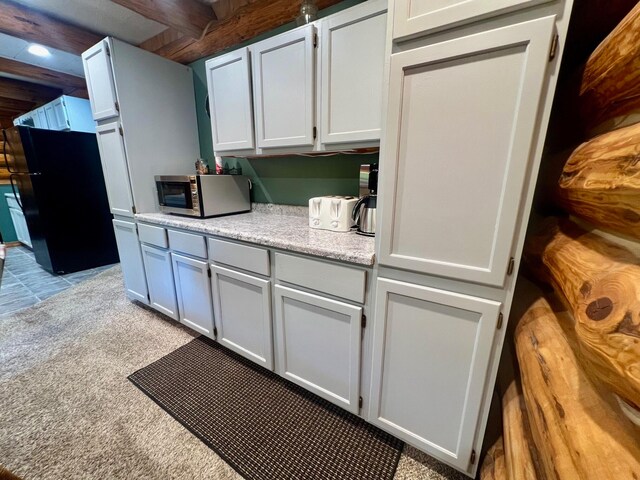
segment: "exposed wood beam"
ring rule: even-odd
[[[72,91],[68,93],[68,95],[80,98],[89,99],[89,96],[87,88],[80,88]]]
[[[199,38],[209,23],[217,19],[212,8],[195,0],[111,0],[114,2],[140,14],[145,17],[171,27],[189,37],[195,39]]]
[[[36,103],[22,100],[18,100],[4,97],[0,97],[0,110],[7,111],[14,111],[20,114],[25,113],[31,110],[36,107]]]
[[[86,83],[84,78],[71,75],[28,64],[5,58],[0,57],[0,76],[6,74],[18,77],[24,80],[54,87],[61,88],[64,93],[70,93],[77,89],[86,88]]]
[[[149,51],[154,52],[166,45],[177,40],[181,39],[184,35],[176,30],[172,28],[168,28],[159,34],[152,37],[138,45],[141,48]]]
[[[17,117],[23,113],[27,113],[25,112],[19,112],[7,110],[3,110],[1,106],[0,107],[0,117],[6,118],[10,118],[12,119]]]
[[[33,42],[75,54],[80,54],[101,40],[104,37],[48,16],[35,10],[16,3],[10,0],[2,0],[0,7],[0,32]]]
[[[180,38],[152,51],[166,58],[185,64],[216,53],[253,38],[260,34],[264,33],[295,20],[300,8],[300,2],[288,0],[258,0],[239,9],[229,18],[222,20],[209,30],[202,40],[196,41],[186,37]],[[318,0],[317,5],[320,10],[340,2],[342,0]]]
[[[45,103],[56,98],[63,93],[60,89],[43,86],[11,79],[0,78],[0,97],[5,97],[10,99],[19,100],[40,104]]]

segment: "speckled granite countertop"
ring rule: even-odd
[[[240,214],[208,219],[191,218],[159,213],[137,214],[136,219],[140,221],[212,235],[249,242],[270,247],[368,266],[374,265],[374,238],[357,235],[353,232],[342,233],[308,228],[307,208],[300,207],[261,206],[257,204],[251,213]]]

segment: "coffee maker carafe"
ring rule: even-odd
[[[355,223],[357,228],[356,233],[368,236],[374,236],[376,229],[377,184],[378,182],[378,164],[364,164],[360,166],[360,198],[354,206],[352,213],[352,218]]]

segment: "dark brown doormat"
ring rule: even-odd
[[[402,442],[349,413],[260,367],[204,337],[200,337],[127,377],[161,407],[217,453],[247,480],[326,480],[384,480],[393,478],[403,446]]]

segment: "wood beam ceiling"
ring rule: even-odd
[[[38,105],[45,103],[54,99],[62,94],[62,91],[59,89],[11,79],[4,78],[0,78],[0,97],[34,103]],[[3,107],[0,103],[0,109]]]
[[[69,94],[79,89],[86,89],[86,83],[84,78],[71,75],[24,63],[14,60],[0,57],[0,76],[5,74],[17,77],[26,81],[37,83],[62,89],[63,93]]]
[[[4,97],[0,97],[0,108],[4,111],[10,111],[15,112],[19,114],[25,113],[35,108],[36,104],[37,103],[23,100],[17,100],[12,98]]]
[[[209,23],[216,20],[216,16],[212,8],[195,0],[112,0],[112,1],[159,23],[166,25],[187,36],[193,39],[199,38]]]
[[[57,49],[79,55],[102,39],[102,37],[86,30],[50,17],[35,10],[16,3],[10,0],[2,0],[0,8],[0,32]]]
[[[185,36],[176,39],[158,48],[158,42],[152,38],[139,46],[167,58],[185,64],[216,53],[253,38],[260,34],[267,32],[285,24],[294,21],[298,14],[300,6],[300,1],[282,0],[257,0],[240,8],[228,18],[224,19],[208,30],[207,34],[200,40],[194,40]],[[337,3],[342,0],[317,0],[317,5],[320,10]]]

